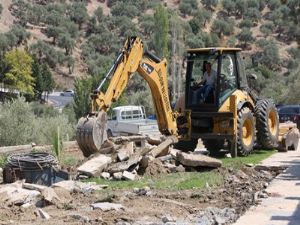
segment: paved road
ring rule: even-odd
[[[266,190],[272,197],[267,198],[263,200],[261,204],[251,209],[244,214],[234,225],[300,225],[300,146],[298,146],[298,151],[290,151],[286,153],[277,153],[262,162],[263,165],[285,166],[289,167],[285,171],[273,180],[270,185]]]
[[[72,102],[73,101],[73,97],[64,96],[60,96],[60,93],[62,92],[54,92],[50,94],[49,95],[48,101],[51,105],[52,103],[54,107],[60,110],[62,110],[67,104]]]

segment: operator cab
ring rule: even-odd
[[[185,108],[200,112],[217,112],[220,107],[229,96],[237,89],[248,84],[247,83],[242,63],[239,52],[242,50],[238,48],[202,48],[198,49],[194,49],[188,50],[187,59],[186,87],[185,102]],[[200,81],[206,76],[207,77],[217,76],[212,85],[210,80],[210,86],[205,82],[199,86]],[[210,73],[206,70],[210,68]],[[205,64],[211,64],[208,66]]]

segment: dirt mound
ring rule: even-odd
[[[149,162],[148,167],[146,169],[144,174],[142,175],[149,177],[158,177],[169,172],[163,165],[161,161],[157,159],[154,160]]]

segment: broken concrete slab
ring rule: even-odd
[[[134,136],[135,135],[131,136],[122,136],[109,138],[116,144],[122,144],[128,142],[139,142],[147,139],[147,137],[145,136],[138,135]]]
[[[100,175],[101,172],[106,168],[108,164],[112,162],[111,158],[107,156],[103,155],[99,155],[89,160],[83,164],[79,167],[77,169],[78,172],[81,173],[85,174],[89,176],[95,176]]]
[[[154,157],[166,155],[169,153],[169,146],[173,144],[178,142],[178,138],[177,137],[172,135],[173,136],[169,136],[155,148],[151,150],[152,151],[148,154]]]
[[[148,135],[146,139],[149,144],[154,145],[158,145],[164,141],[165,137],[162,135]]]
[[[100,149],[99,150],[100,153],[103,154],[108,154],[114,152],[115,148],[115,146],[113,142],[109,140],[106,140],[102,145]]]
[[[89,182],[85,183],[78,181],[69,180],[67,181],[63,181],[53,184],[52,187],[58,187],[63,188],[67,190],[72,193],[73,192],[86,193],[90,193],[97,190],[101,190],[107,187],[107,185],[98,185],[94,182]]]
[[[117,180],[121,180],[122,178],[123,173],[121,172],[115,172],[117,173],[113,173],[113,178]]]
[[[172,159],[172,155],[170,154],[156,158],[158,159],[162,162],[164,162]]]
[[[33,190],[23,189],[22,186],[23,181],[17,181],[17,182],[10,184],[8,184],[1,186],[0,191],[0,201],[9,205],[22,205],[26,203],[32,203],[34,204],[41,199],[41,195],[39,191]]]
[[[108,171],[110,173],[122,172],[126,170],[131,166],[138,163],[141,159],[143,157],[139,154],[141,153],[135,153],[126,161],[121,162],[112,164],[108,166],[109,167],[105,170]]]
[[[169,148],[169,153],[172,157],[173,159],[177,160],[177,153],[182,151],[180,151],[180,150],[172,148]]]
[[[124,209],[124,206],[120,204],[106,202],[102,202],[100,203],[96,203],[89,205],[94,209],[92,210],[99,209],[100,209],[105,212],[107,211],[114,210],[118,211],[119,210]]]
[[[30,190],[35,190],[40,192],[47,188],[46,186],[36,184],[28,183],[23,183],[22,186],[22,188]]]
[[[223,163],[219,160],[208,156],[202,155],[193,154],[189,154],[182,152],[178,152],[177,155],[177,160],[183,165],[193,167],[197,167],[201,166],[208,167],[220,167],[222,164]]]
[[[54,189],[52,188],[46,187],[48,188],[43,189],[41,192],[42,195],[45,201],[52,204],[57,205],[61,202],[61,200],[57,194],[56,193]]]
[[[100,176],[102,178],[108,180],[110,177],[110,173],[106,172],[102,172]]]
[[[51,218],[49,214],[40,208],[37,210],[37,214],[42,218],[47,220]]]
[[[130,155],[132,155],[134,152],[134,143],[132,142],[128,142],[124,144],[120,150],[119,148],[119,151],[117,155],[117,156],[119,160],[120,161],[124,161],[128,159],[129,159]]]
[[[140,166],[143,168],[147,168],[149,163],[150,162],[154,160],[155,158],[149,155],[145,156],[143,156],[140,162]]]
[[[136,175],[127,171],[124,171],[122,175],[122,178],[125,180],[131,180],[131,181],[135,180]]]

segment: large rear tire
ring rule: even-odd
[[[253,150],[253,148],[255,140],[255,126],[254,117],[251,111],[248,107],[244,107],[238,112],[237,131],[237,152],[239,156],[246,156],[250,154]]]
[[[256,105],[255,110],[256,123],[257,135],[257,143],[262,147],[266,149],[271,149],[277,147],[278,143],[279,127],[279,122],[277,110],[274,104],[271,100],[267,100],[266,99],[262,100],[259,100]]]

